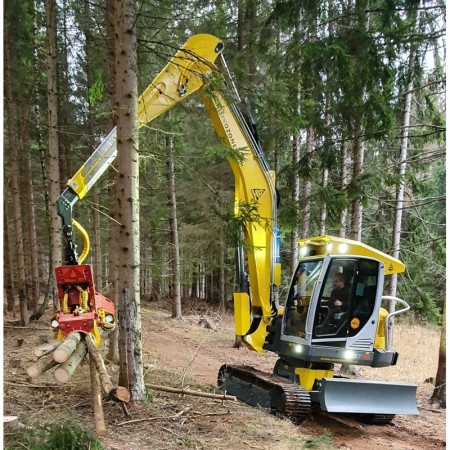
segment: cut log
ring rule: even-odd
[[[189,395],[215,399],[220,400],[226,400],[237,401],[237,398],[238,397],[224,394],[217,394],[195,391],[185,389],[175,388],[157,385],[149,384],[145,386],[152,388],[151,389],[163,391],[173,393]]]
[[[103,410],[101,390],[97,370],[93,358],[90,358],[90,377],[91,381],[92,397],[94,416],[95,431],[98,436],[106,436],[106,429]]]
[[[40,358],[49,354],[54,351],[57,347],[61,345],[61,341],[55,340],[50,341],[52,342],[45,343],[42,345],[33,349],[33,352],[36,357]]]
[[[16,428],[18,428],[19,424],[18,417],[16,416],[4,416],[3,419],[3,423],[4,431],[7,431],[12,430]]]
[[[62,363],[68,360],[71,355],[77,347],[77,346],[81,339],[81,334],[78,332],[74,332],[69,334],[59,346],[55,349],[53,353],[53,357],[58,363]]]
[[[63,363],[55,370],[54,375],[55,380],[60,383],[64,383],[68,381],[74,373],[77,368],[85,356],[87,351],[87,349],[84,341],[80,341],[77,346],[75,350],[71,355],[68,360]]]
[[[94,361],[95,366],[99,375],[100,381],[104,391],[108,396],[110,398],[115,401],[125,402],[129,402],[130,398],[130,394],[127,388],[120,386],[114,386],[112,383],[101,355],[99,351],[95,345],[93,337],[90,335],[88,335],[85,340],[88,350],[90,358]]]
[[[26,369],[27,373],[30,378],[35,378],[39,376],[56,365],[58,363],[54,360],[52,355],[48,355],[40,359],[34,364]]]

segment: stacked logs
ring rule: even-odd
[[[84,334],[77,332],[72,332],[62,341],[55,340],[33,349],[33,353],[38,359],[35,363],[27,368],[27,373],[30,378],[36,378],[52,368],[57,366],[53,373],[55,381],[59,383],[64,383],[68,382],[88,353],[91,373],[92,395],[94,406],[94,415],[97,434],[101,435],[106,432],[103,416],[101,401],[101,393],[100,384],[108,398],[122,403],[122,405],[129,402],[130,398],[130,392],[124,387],[113,385],[101,355],[95,344],[93,336]]]

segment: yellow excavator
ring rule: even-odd
[[[138,126],[145,125],[198,91],[220,140],[239,156],[228,158],[235,180],[234,212],[236,217],[243,217],[250,204],[258,210],[257,218],[250,221],[242,220],[243,245],[238,248],[236,260],[237,279],[234,296],[235,331],[249,349],[261,353],[269,351],[280,356],[272,373],[263,373],[251,367],[223,365],[218,374],[219,387],[250,405],[262,407],[297,421],[307,416],[313,406],[327,412],[353,414],[373,423],[387,423],[397,414],[418,415],[415,385],[351,379],[335,375],[334,368],[337,363],[375,367],[387,367],[396,364],[398,356],[388,339],[392,317],[409,309],[407,303],[397,298],[388,298],[401,307],[390,314],[382,307],[384,277],[406,270],[402,262],[362,243],[330,236],[315,237],[299,241],[301,257],[292,279],[284,308],[278,304],[278,292],[281,282],[281,270],[279,258],[280,238],[277,226],[277,196],[274,173],[270,170],[261,147],[251,115],[240,111],[241,101],[222,54],[224,46],[221,40],[211,35],[201,34],[191,37],[150,84],[138,101]],[[66,265],[56,269],[61,309],[52,322],[53,328],[61,338],[71,330],[94,334],[98,345],[100,338],[98,327],[111,330],[116,321],[113,305],[94,289],[90,267],[81,264],[87,253],[88,237],[82,226],[73,220],[73,205],[83,198],[116,157],[116,129],[113,129],[84,164],[68,182],[57,203],[66,241]],[[83,254],[78,258],[73,232],[74,227],[81,231],[85,242]]]

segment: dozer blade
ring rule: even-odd
[[[359,380],[339,378],[323,378],[321,385],[321,389],[319,395],[321,409],[328,412],[340,413],[363,414],[406,415],[420,415],[416,405],[416,394],[417,386],[413,384],[392,383],[377,381]]]

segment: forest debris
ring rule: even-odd
[[[56,365],[58,364],[53,358],[52,354],[45,356],[40,359],[34,364],[26,369],[27,373],[30,378],[36,378]]]
[[[129,402],[130,398],[130,394],[127,388],[120,386],[114,386],[111,381],[110,377],[107,371],[103,360],[100,353],[94,343],[94,338],[90,335],[88,335],[85,340],[90,357],[93,361],[97,370],[100,380],[102,386],[104,391],[109,397],[115,401],[125,402]]]
[[[202,316],[199,321],[198,324],[198,325],[202,326],[207,329],[210,329],[215,331],[215,327],[213,326],[211,322],[207,316]]]
[[[56,381],[60,383],[64,383],[68,381],[71,377],[85,356],[87,351],[86,345],[84,341],[80,341],[77,346],[75,350],[71,355],[68,360],[61,364],[57,368],[54,373],[54,377]]]
[[[235,396],[227,395],[226,393],[222,394],[217,394],[209,393],[198,391],[192,391],[192,390],[176,388],[157,385],[149,384],[145,386],[152,388],[150,389],[158,390],[166,392],[175,393],[184,395],[188,395],[215,399],[220,400],[224,400],[237,401],[237,398]]]

